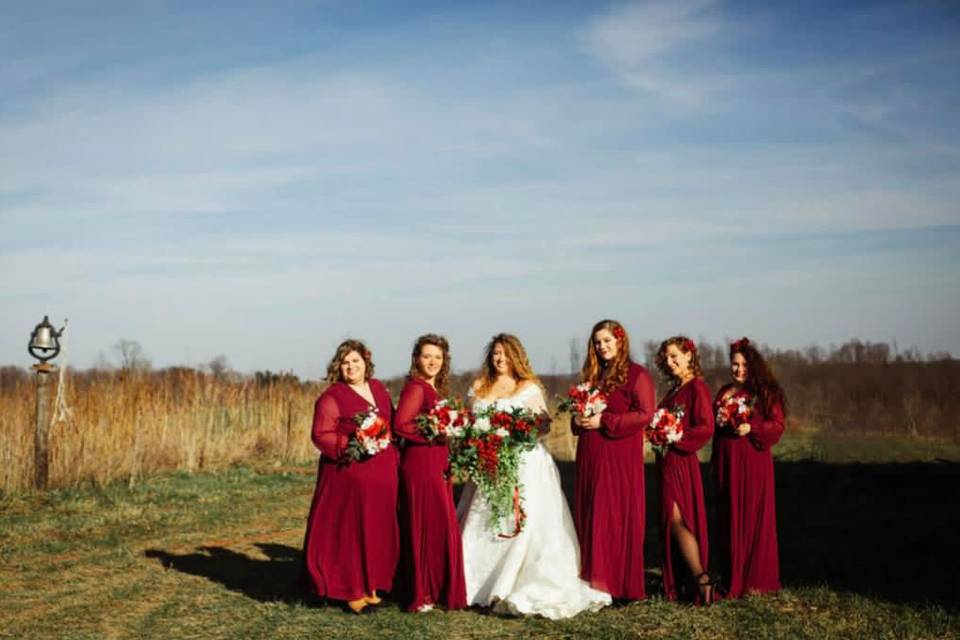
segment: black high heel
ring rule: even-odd
[[[704,571],[695,578],[696,585],[701,606],[710,606],[722,598],[722,588],[717,580],[714,579],[708,572]]]

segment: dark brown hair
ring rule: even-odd
[[[331,384],[344,381],[340,371],[340,365],[345,357],[351,352],[356,351],[363,359],[365,363],[365,375],[364,380],[368,380],[373,376],[374,366],[371,353],[364,343],[358,340],[349,339],[340,343],[328,365],[327,372],[326,381]]]
[[[408,378],[418,377],[422,379],[425,377],[418,364],[418,360],[424,346],[431,345],[437,347],[442,351],[443,360],[441,368],[434,381],[434,385],[440,396],[445,396],[449,393],[448,383],[450,364],[449,344],[445,337],[435,334],[426,334],[417,338],[412,351],[410,368],[408,374]]]
[[[629,336],[620,322],[605,318],[594,325],[589,335],[585,361],[581,371],[581,381],[599,389],[605,393],[610,394],[626,382],[631,361]],[[618,352],[612,362],[608,363],[600,357],[594,344],[594,340],[597,333],[604,329],[611,332],[618,342]]]
[[[787,404],[784,391],[760,352],[746,337],[731,344],[729,355],[731,362],[734,355],[739,353],[745,357],[747,369],[747,378],[744,384],[746,391],[756,397],[765,416],[769,417],[774,407],[779,404],[785,416],[787,412]]]

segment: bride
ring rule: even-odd
[[[609,594],[593,589],[578,577],[580,563],[578,542],[571,514],[562,490],[557,466],[542,443],[538,442],[533,450],[522,453],[519,474],[523,495],[523,507],[527,517],[523,530],[515,537],[505,538],[489,528],[489,508],[484,497],[471,482],[466,485],[457,509],[462,534],[467,600],[470,605],[492,606],[495,612],[513,614],[539,614],[551,619],[568,618],[588,609],[595,611],[612,602]],[[488,344],[480,376],[470,389],[474,409],[482,409],[494,404],[503,409],[524,407],[545,415],[547,411],[541,386],[529,363],[525,350],[517,337],[507,334],[498,334]],[[500,530],[511,531],[513,523],[503,522]]]

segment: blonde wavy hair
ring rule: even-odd
[[[511,375],[517,382],[530,381],[543,388],[542,384],[533,370],[524,347],[517,337],[506,333],[501,333],[492,337],[485,349],[485,356],[479,375],[474,384],[475,393],[479,397],[484,397],[496,380],[497,374],[493,364],[493,353],[496,346],[501,344],[510,363]]]
[[[334,355],[328,364],[326,380],[330,385],[339,382],[343,382],[340,366],[344,358],[351,352],[356,351],[363,358],[365,365],[364,381],[368,380],[373,376],[374,366],[371,353],[364,343],[358,340],[348,339],[339,344]]]
[[[608,395],[626,383],[631,362],[630,355],[630,342],[628,334],[620,322],[609,319],[604,319],[596,323],[592,329],[588,341],[585,360],[581,372],[581,381],[601,390]],[[612,362],[608,363],[600,358],[594,345],[594,339],[599,330],[609,330],[618,342],[618,352]]]

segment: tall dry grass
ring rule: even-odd
[[[266,459],[287,462],[303,462],[317,457],[309,436],[314,401],[320,389],[315,385],[306,385],[284,378],[263,384],[250,379],[218,377],[188,368],[157,372],[87,372],[67,377],[66,398],[72,414],[53,428],[50,437],[50,486],[72,486],[89,482],[101,484],[121,479],[132,482],[145,474],[168,469],[197,470],[221,467],[242,461]],[[21,375],[0,385],[0,492],[20,491],[31,486],[34,472],[33,451],[36,392],[33,380]]]
[[[73,415],[51,431],[51,486],[72,486],[88,482],[104,483],[122,479],[132,482],[145,474],[167,469],[202,470],[251,460],[299,464],[317,458],[309,437],[314,402],[322,386],[302,383],[292,375],[259,374],[253,377],[210,374],[185,367],[156,371],[86,371],[69,374],[66,397]],[[854,341],[826,353],[764,350],[790,400],[791,424],[811,426],[828,435],[883,434],[957,443],[960,439],[960,362],[947,356],[924,360],[917,357],[891,356],[885,346]],[[32,486],[35,383],[24,369],[0,366],[0,492],[19,491]],[[566,416],[555,420],[545,445],[560,460],[573,460],[576,444]],[[714,389],[729,379],[723,345],[700,345],[707,381]],[[551,405],[576,379],[575,375],[542,375]],[[451,376],[451,393],[463,397],[473,377],[473,371]],[[403,376],[384,380],[396,400],[404,382]],[[645,348],[648,362],[656,345],[648,342]]]
[[[316,459],[317,455],[309,437],[314,403],[323,386],[301,383],[292,376],[258,376],[254,378],[217,376],[185,367],[156,371],[96,371],[71,372],[66,379],[66,400],[72,414],[54,426],[50,435],[50,487],[70,487],[88,483],[103,484],[119,480],[133,483],[146,474],[175,469],[190,471],[219,468],[240,462],[265,461],[296,464]],[[33,485],[36,385],[24,369],[4,367],[0,369],[0,492],[23,491]],[[547,438],[546,445],[558,459],[573,460],[576,443],[564,420],[558,420]],[[400,376],[386,382],[396,398],[404,381]],[[458,391],[473,377],[469,374],[459,374]],[[51,397],[57,392],[53,383]]]

